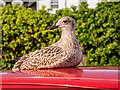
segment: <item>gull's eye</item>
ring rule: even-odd
[[[69,21],[65,20],[62,22],[66,23]]]

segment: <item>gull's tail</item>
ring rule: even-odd
[[[6,63],[8,63],[15,64],[19,59],[20,61],[20,57],[17,57],[10,60],[11,61],[6,61]]]

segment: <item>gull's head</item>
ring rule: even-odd
[[[59,28],[64,31],[64,30],[73,31],[74,33],[76,25],[75,20],[71,17],[66,16],[66,17],[61,18],[56,24],[56,25],[51,26],[50,29],[51,30],[57,28]]]

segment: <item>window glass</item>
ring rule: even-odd
[[[58,0],[51,0],[51,7],[58,8],[59,8],[58,4]]]
[[[0,7],[3,7],[3,5],[4,4],[0,3]]]

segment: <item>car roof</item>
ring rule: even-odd
[[[10,71],[0,72],[0,74],[2,78],[2,82],[0,82],[4,85],[5,84],[11,85],[9,84],[16,84],[23,85],[21,84],[38,85],[47,85],[65,87],[83,88],[118,88],[118,80],[119,82],[118,75],[118,67],[80,67],[78,68],[68,68],[54,69],[50,69],[32,70],[23,70],[16,72]]]

